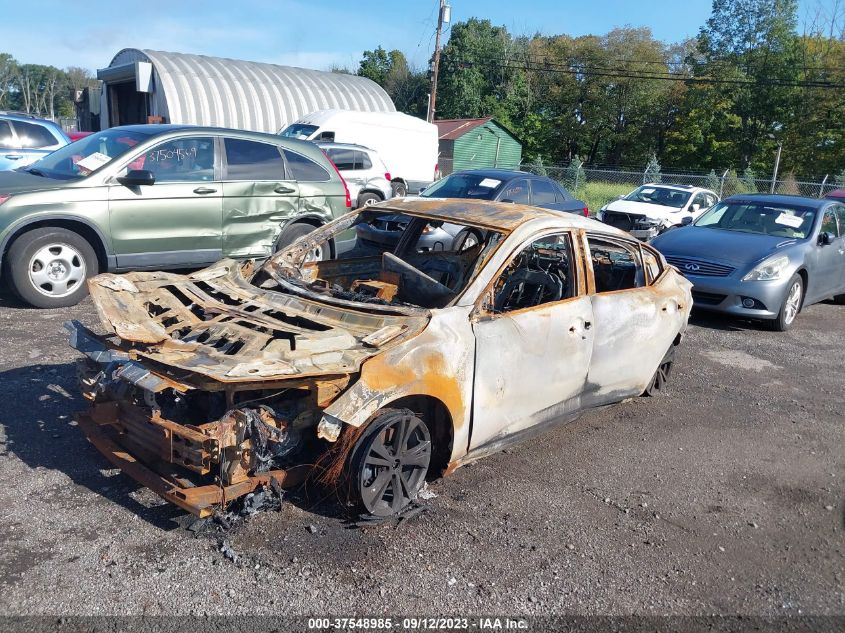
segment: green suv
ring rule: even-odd
[[[152,270],[201,267],[223,258],[264,258],[352,208],[346,185],[335,168],[315,144],[272,135],[224,129],[168,125],[139,125],[112,128],[83,138],[20,170],[0,173],[0,260],[3,272],[20,298],[37,307],[49,308],[73,305],[87,295],[86,279],[104,271]],[[317,250],[309,255],[317,260],[334,254]]]

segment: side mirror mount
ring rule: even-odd
[[[616,199],[619,200],[621,200],[625,198],[625,194],[619,194]]]
[[[117,177],[116,180],[121,184],[127,187],[148,186],[155,184],[155,176],[150,170],[129,170],[126,175]]]
[[[515,201],[511,199],[507,198],[505,198],[501,200],[501,202],[506,203],[515,204]]]
[[[681,226],[688,226],[692,224],[693,222],[693,218],[689,216],[687,216],[681,219]]]
[[[832,233],[826,231],[819,234],[819,245],[830,245],[833,241],[834,237]]]

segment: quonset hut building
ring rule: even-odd
[[[100,108],[101,128],[130,124],[154,122],[216,126],[275,133],[303,116],[319,110],[332,109],[385,112],[395,112],[395,106],[386,92],[373,81],[359,76],[207,56],[127,48],[117,53],[108,67],[98,70],[97,76],[103,83]]]

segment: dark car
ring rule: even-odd
[[[695,307],[766,321],[774,330],[782,331],[789,328],[802,307],[831,298],[845,304],[845,203],[835,200],[779,195],[741,195],[729,198],[717,204],[688,226],[671,230],[656,237],[651,243],[659,251],[694,284],[692,294]]]
[[[830,192],[825,197],[829,199],[845,200],[845,188],[841,188]]]
[[[524,204],[556,211],[588,216],[589,212],[586,203],[573,197],[565,188],[550,178],[520,171],[497,169],[477,169],[455,172],[428,187],[419,196],[423,198],[442,199],[450,198],[484,200]],[[481,241],[481,234],[460,226],[445,223],[440,226],[430,226],[419,243],[419,248],[431,250],[457,250],[470,247]],[[365,244],[383,249],[396,247],[408,220],[400,216],[389,216],[357,228],[358,237]]]

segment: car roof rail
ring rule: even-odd
[[[0,115],[4,115],[17,116],[34,119],[43,118],[39,116],[32,113],[25,112],[21,111],[5,110],[0,110]]]

